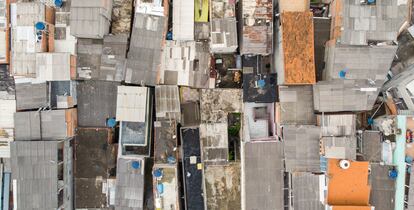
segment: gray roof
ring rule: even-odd
[[[187,86],[197,88],[206,88],[209,86],[210,64],[211,63],[210,58],[208,42],[204,41],[167,41],[162,54],[163,59],[159,84]]]
[[[103,80],[114,81],[122,81],[124,77],[124,74],[126,62],[126,53],[128,45],[128,34],[119,34],[117,35],[108,35],[104,37],[101,61],[101,65],[99,73],[99,79]]]
[[[103,38],[103,36],[109,33],[109,29],[110,25],[112,10],[112,0],[90,0],[86,1],[82,0],[71,0],[70,17],[71,35],[81,38]]]
[[[287,124],[316,124],[316,117],[314,113],[313,106],[313,93],[312,86],[308,86],[279,86],[280,115],[280,124],[284,125]]]
[[[201,40],[208,40],[210,35],[210,27],[209,22],[194,22],[194,39],[198,41]]]
[[[232,210],[241,209],[241,191],[240,182],[241,176],[240,165],[239,163],[235,163],[224,166],[210,166],[206,167],[204,171],[205,189],[206,193],[205,194],[207,206],[207,209],[212,210]]]
[[[96,79],[100,78],[101,55],[103,54],[103,39],[87,39],[79,38],[76,45],[77,55],[77,61],[76,65],[77,69],[77,79]]]
[[[336,79],[329,81],[321,81],[313,86],[314,96],[314,109],[320,112],[330,112],[353,111],[360,111],[371,110],[377,98],[382,82],[377,83],[374,85],[370,84],[368,80],[350,80]]]
[[[110,128],[79,128],[77,132],[74,151],[75,151],[74,158],[74,177],[76,201],[75,199],[76,208],[88,208],[88,209],[108,206],[107,200],[109,196],[106,192],[102,190],[103,185],[109,184],[111,173],[113,174],[116,167],[117,153],[117,145],[110,143],[113,141],[112,136],[113,134]],[[113,181],[115,185],[114,179],[110,180]]]
[[[376,210],[385,210],[394,209],[394,204],[395,190],[396,192],[395,185],[395,181],[389,178],[388,174],[391,167],[371,163],[370,166],[371,170],[370,179],[371,185],[370,204],[375,207]]]
[[[227,122],[227,113],[242,113],[242,89],[202,89],[200,100],[201,120],[202,122],[209,123],[214,123]]]
[[[200,107],[198,103],[196,102],[187,102],[189,103],[185,103],[181,104],[182,122],[181,122],[183,126],[189,127],[190,126],[195,126],[200,124]]]
[[[175,121],[155,121],[154,124],[154,160],[156,164],[168,163],[168,157],[172,156],[177,159],[177,150],[178,145],[177,140],[177,125]]]
[[[325,208],[321,201],[319,190],[320,185],[319,184],[319,176],[311,173],[292,173],[292,187],[293,203],[294,209],[300,210],[304,209],[311,210],[321,210]]]
[[[116,114],[117,87],[121,84],[117,82],[101,81],[79,81],[77,88],[78,98],[78,120],[79,126],[86,127],[105,127],[107,118],[115,118]]]
[[[363,80],[368,79],[373,80],[382,85],[393,60],[398,46],[356,46],[340,45],[327,45],[326,50],[326,55],[325,80],[340,79],[339,71],[346,71],[345,79],[359,79]]]
[[[58,207],[58,147],[61,142],[55,141],[50,141],[46,142],[42,141],[22,142],[17,141],[11,143],[11,154],[12,178],[17,180],[17,191],[15,192],[17,195],[15,202],[19,209],[31,209],[35,210],[48,209],[57,209]]]
[[[144,202],[144,159],[129,159],[119,158],[118,160],[116,185],[115,202],[115,210],[142,210]],[[131,165],[133,161],[141,162],[140,169],[134,169]]]
[[[200,137],[202,152],[203,161],[206,166],[211,164],[216,165],[220,165],[227,164],[229,154],[228,153],[228,124],[224,122],[225,123],[202,123],[200,126]]]
[[[283,155],[282,148],[282,143],[271,141],[266,142],[257,142],[253,143],[249,142],[244,143],[245,156],[242,186],[242,193],[243,191],[242,200],[246,210],[255,210],[259,209],[274,210],[278,210],[283,209],[283,168],[282,159]]]
[[[38,140],[49,141],[60,140],[65,139],[71,135],[67,132],[70,125],[68,125],[66,115],[66,110],[48,110],[39,112],[38,111],[24,112],[16,112],[14,116],[15,120],[15,140],[20,141]]]
[[[128,83],[139,84],[143,83],[149,85],[156,85],[158,82],[158,75],[160,72],[160,68],[162,56],[162,44],[164,41],[164,29],[166,18],[161,16],[148,15],[140,13],[136,13],[135,15],[131,38],[125,75],[125,82]]]
[[[32,111],[34,112],[16,112],[14,116],[15,128],[15,139],[16,141],[25,140],[41,140],[41,136],[40,117],[40,112]]]
[[[211,52],[216,53],[229,53],[234,52],[236,51],[238,47],[237,36],[237,22],[235,16],[234,18],[230,18],[214,19],[210,21],[211,23],[211,40],[210,44]]]
[[[342,44],[361,45],[366,45],[368,41],[391,41],[396,39],[400,28],[408,16],[408,6],[406,2],[402,3],[398,0],[376,0],[376,5],[368,5],[360,4],[360,1],[348,0],[336,1],[340,2],[342,10],[337,12],[337,13],[341,14],[341,24],[337,27],[341,28],[339,32],[340,34],[340,41]],[[333,14],[333,19],[340,15]]]
[[[75,142],[75,156],[74,160],[75,164],[74,171],[74,176],[77,178],[92,178],[101,177],[104,179],[110,178],[110,170],[115,168],[116,164],[116,160],[117,156],[116,151],[117,146],[110,143],[114,140],[112,138],[113,132],[108,128],[78,128],[77,134]],[[92,156],[89,154],[91,153],[95,154]]]
[[[158,120],[177,120],[179,123],[181,120],[180,99],[178,86],[171,86],[164,85],[160,86],[156,86],[155,89],[155,104],[156,116]]]
[[[242,20],[239,21],[241,29],[239,30],[241,33],[239,42],[241,54],[260,54],[264,55],[272,53],[273,23],[272,24],[273,17],[273,1],[265,0],[258,0],[254,1],[246,0],[242,0],[238,6],[242,9]]]
[[[356,149],[357,141],[355,136],[339,137],[330,136],[330,137],[326,136],[321,138],[321,144],[323,153],[325,158],[343,159],[356,160]]]
[[[17,110],[37,109],[42,107],[46,107],[50,105],[49,103],[48,94],[48,85],[45,83],[16,83],[16,102]]]
[[[382,160],[382,143],[383,139],[382,135],[380,131],[364,131],[362,135],[362,139],[361,152],[365,161],[376,162],[381,162]]]
[[[330,38],[331,20],[330,18],[322,17],[323,18],[318,17],[314,17],[313,19],[314,27],[314,46],[315,64],[317,81],[321,80],[322,78],[323,71],[325,67],[325,49],[326,43]]]
[[[318,125],[321,126],[322,130],[322,136],[354,136],[356,133],[356,115],[352,114],[322,114],[324,115],[319,115],[317,116],[318,120]]]
[[[319,144],[320,132],[321,128],[317,126],[283,126],[284,151],[284,155],[286,171],[293,172],[316,172],[320,171],[320,148]]]

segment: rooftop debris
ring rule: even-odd
[[[272,0],[259,0],[255,1],[245,0],[241,0],[239,5],[242,10],[241,12],[242,20],[239,21],[241,30],[239,30],[241,33],[239,43],[240,48],[240,52],[242,55],[247,54],[252,54],[267,55],[272,53],[272,49],[273,40],[272,42],[273,28],[273,5]]]

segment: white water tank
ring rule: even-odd
[[[340,168],[344,169],[348,169],[350,166],[350,161],[346,160],[340,160],[339,164]]]

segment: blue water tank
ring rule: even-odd
[[[343,79],[345,79],[346,75],[346,71],[345,70],[341,70],[339,73],[339,77]]]
[[[396,169],[393,169],[389,171],[389,177],[392,179],[396,179],[398,177],[398,173]]]
[[[159,194],[163,194],[164,190],[164,187],[162,183],[159,183],[157,186],[157,190]]]
[[[265,80],[261,79],[257,81],[257,84],[259,88],[264,88],[266,84]]]
[[[36,22],[35,25],[36,30],[42,31],[46,29],[46,27],[45,23],[41,22]]]
[[[137,161],[134,161],[131,163],[131,167],[134,169],[140,169],[141,167],[141,163]]]
[[[374,122],[373,118],[368,118],[368,125],[373,125],[374,123]]]
[[[169,156],[167,159],[167,160],[169,164],[173,164],[176,163],[176,158],[173,156]]]
[[[62,7],[63,3],[63,0],[56,0],[54,1],[55,7],[61,8],[59,7]]]
[[[168,33],[167,31],[166,39],[168,40],[172,40],[173,39],[173,35],[171,31],[169,31]]]
[[[405,158],[405,162],[411,164],[413,162],[413,158],[410,156],[406,156]]]
[[[115,118],[109,118],[107,121],[107,126],[113,128],[115,127],[117,123]]]
[[[375,3],[377,1],[375,0],[368,0],[367,2],[371,4]]]
[[[157,178],[158,178],[162,177],[163,173],[161,169],[156,169],[155,171],[154,169],[153,175]]]

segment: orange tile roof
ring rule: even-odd
[[[371,206],[332,206],[332,210],[371,210]]]
[[[314,56],[314,42],[313,12],[283,12],[281,15],[281,23],[283,40],[284,80],[284,84],[313,84],[316,82],[316,78]]]
[[[369,201],[371,188],[368,182],[368,174],[369,162],[355,162],[351,161],[350,167],[347,169],[343,169],[339,167],[339,160],[335,159],[329,159],[328,164],[328,194],[327,201],[329,205],[334,206],[370,206]],[[341,207],[339,208],[333,208],[336,210],[349,209],[348,207]]]

